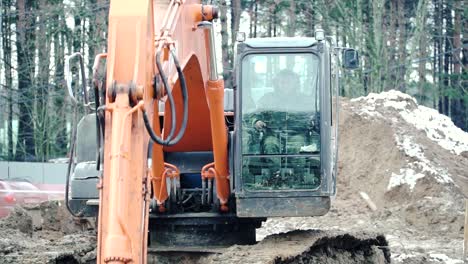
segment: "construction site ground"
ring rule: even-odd
[[[462,263],[464,210],[464,194],[468,194],[468,134],[455,127],[448,117],[439,114],[434,110],[418,105],[413,97],[394,91],[390,91],[351,100],[342,99],[340,105],[339,171],[337,183],[337,195],[333,198],[331,211],[323,217],[269,218],[257,232],[258,244],[250,246],[233,246],[218,253],[204,254],[182,253],[167,253],[149,256],[149,262],[168,263],[423,263]],[[94,263],[96,258],[96,235],[92,218],[88,221],[73,219],[64,208],[63,202],[54,201],[27,208],[18,208],[8,217],[0,220],[0,263]]]

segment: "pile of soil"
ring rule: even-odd
[[[455,127],[448,117],[439,114],[435,110],[418,105],[415,99],[396,90],[351,100],[341,99],[339,138],[339,168],[336,199],[332,202],[332,209],[326,216],[314,218],[291,218],[269,219],[258,232],[258,240],[270,234],[300,229],[338,230],[353,232],[357,231],[380,232],[384,234],[390,243],[393,263],[462,263],[462,250],[464,211],[464,194],[468,194],[468,134]]]

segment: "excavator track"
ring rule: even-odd
[[[232,214],[221,215],[216,213],[204,212],[206,213],[191,213],[167,215],[163,215],[151,214],[149,222],[149,247],[158,252],[172,252],[176,251],[185,252],[194,252],[217,253],[230,246],[235,245],[251,245],[256,243],[256,234],[255,230],[260,227],[265,218],[241,219]]]

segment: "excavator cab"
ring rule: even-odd
[[[237,127],[235,144],[236,160],[234,164],[236,202],[237,216],[244,217],[300,216],[313,216],[324,215],[330,209],[330,196],[335,194],[336,171],[336,139],[337,111],[333,112],[337,102],[338,86],[331,79],[337,69],[332,63],[332,58],[336,55],[327,41],[319,41],[313,38],[258,38],[239,42],[237,46],[236,102],[235,121]]]

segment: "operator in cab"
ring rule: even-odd
[[[301,93],[300,85],[301,84],[299,75],[288,69],[283,69],[273,78],[273,91],[265,94],[258,100],[256,109],[252,115],[251,125],[255,129],[256,133],[250,137],[251,141],[249,145],[259,148],[257,153],[263,155],[288,154],[298,154],[302,152],[313,152],[317,150],[317,142],[311,144],[309,139],[314,130],[316,120],[314,120],[315,114],[310,111],[310,105],[313,101],[311,97]],[[288,161],[290,167],[299,172],[305,165],[305,159],[291,157]],[[276,158],[265,159],[273,173],[279,173],[281,165],[279,164],[280,160]]]
[[[299,76],[291,70],[284,69],[277,74],[273,81],[274,91],[266,94],[259,100],[257,107],[257,113],[253,116],[252,125],[258,131],[265,131],[266,133],[262,143],[262,154],[295,154],[300,152],[301,147],[304,147],[306,142],[306,133],[309,129],[309,117],[304,110],[304,106],[311,103],[311,100],[301,93],[299,88],[300,84]],[[285,137],[283,145],[281,143],[281,136]],[[282,132],[285,135],[277,135]]]

